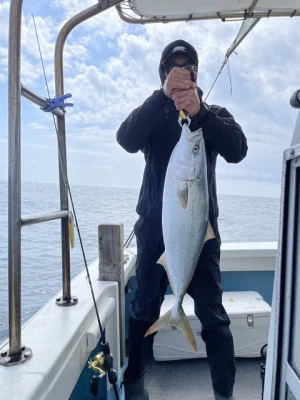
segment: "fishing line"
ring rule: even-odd
[[[66,166],[64,160],[62,156],[62,149],[61,140],[60,140],[56,121],[53,112],[52,116],[55,129],[57,135],[59,152],[59,160],[65,185],[66,185],[70,199],[70,200],[75,222],[75,226],[77,230],[81,249],[88,280],[90,287],[94,305],[97,319],[101,335],[102,342],[105,342],[105,334],[102,328],[97,305],[91,280],[88,268],[85,252],[82,240],[76,212],[73,200],[72,194],[67,175]],[[51,98],[50,94],[49,87],[44,65],[41,49],[39,42],[39,39],[36,26],[35,21],[34,15],[32,14],[38,45],[40,57],[42,63],[44,78],[47,90],[48,97]]]
[[[89,284],[92,297],[97,320],[101,336],[100,340],[101,344],[102,353],[104,358],[105,365],[109,367],[107,370],[107,376],[109,380],[113,387],[114,392],[117,400],[119,400],[119,395],[116,384],[117,379],[115,370],[113,368],[112,362],[112,358],[110,352],[108,343],[106,342],[105,335],[100,319],[99,313],[91,280],[83,244],[76,212],[75,207],[73,200],[72,194],[67,175],[66,163],[64,162],[61,141],[58,130],[55,118],[52,112],[52,116],[58,142],[58,147],[59,161],[64,182],[67,188],[70,200],[76,227],[80,244],[80,246],[84,262],[87,278]],[[32,14],[38,45],[41,60],[42,64],[44,77],[48,95],[49,98],[51,98],[46,74],[37,31],[34,15]]]
[[[46,74],[43,60],[41,50],[40,44],[37,32],[37,29],[34,16],[32,12],[31,16],[32,15],[35,31],[35,32],[37,39],[37,43],[38,45],[40,58],[43,70],[44,77],[47,90],[48,96],[50,99],[50,93],[48,84]]]
[[[119,400],[119,395],[116,384],[117,379],[115,371],[112,366],[112,360],[108,344],[105,339],[105,332],[103,331],[98,309],[93,288],[88,267],[84,248],[82,240],[76,212],[70,187],[67,175],[66,165],[62,156],[62,147],[55,118],[52,112],[52,116],[55,129],[57,135],[59,160],[63,177],[64,182],[67,188],[70,200],[74,218],[75,222],[75,226],[77,230],[81,249],[88,281],[89,284],[95,310],[97,320],[101,336],[101,342],[102,352],[106,365],[110,367],[107,370],[107,375],[109,380],[113,387],[114,392],[117,400]],[[43,70],[48,96],[50,98],[50,93],[42,55],[34,17],[34,15],[32,14],[39,50],[41,61],[43,66]]]
[[[231,95],[232,95],[233,88],[232,81],[231,72],[230,65],[230,61],[228,57],[227,68],[227,72],[230,83]]]
[[[225,55],[224,61],[219,72],[208,93],[205,99],[206,100],[211,91],[220,75],[225,65],[227,65],[227,70],[230,83],[231,93],[232,95],[232,82],[230,68],[229,63],[229,59],[232,53],[236,54],[235,50],[245,38],[252,30],[260,20],[260,18],[249,17],[246,23],[246,18],[242,18],[243,22],[236,37],[236,38],[228,49]]]
[[[124,244],[124,248],[128,248],[134,236],[134,229],[133,229],[126,240]]]
[[[204,102],[206,101],[214,86],[222,71],[224,67],[227,63],[228,62],[228,58],[225,58],[225,59],[215,79],[204,100]]]

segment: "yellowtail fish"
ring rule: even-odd
[[[189,124],[185,123],[182,127],[181,136],[173,151],[168,166],[164,186],[162,216],[162,224],[165,247],[165,252],[158,261],[166,270],[171,287],[175,296],[174,306],[164,315],[157,320],[148,330],[145,335],[146,336],[155,332],[167,325],[173,325],[182,331],[192,348],[197,352],[197,347],[194,335],[182,306],[183,297],[193,276],[205,241],[215,237],[213,230],[209,222],[209,206],[207,172],[207,162],[202,128],[192,133],[189,128]]]

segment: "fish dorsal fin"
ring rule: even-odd
[[[208,222],[206,234],[204,239],[204,243],[209,240],[212,239],[216,238],[216,236],[213,229],[211,224],[209,220]]]
[[[177,190],[177,196],[180,204],[184,209],[187,207],[188,199],[188,185],[185,181],[185,183],[179,186]]]

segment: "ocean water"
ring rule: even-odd
[[[62,285],[61,266],[60,221],[52,221],[22,228],[22,324],[26,321],[40,308],[60,290]],[[132,230],[137,217],[135,210],[138,197],[138,190],[132,189],[108,188],[73,185],[71,190],[86,257],[88,263],[94,260],[98,255],[97,230],[98,225],[102,223],[124,223],[124,239],[126,240]],[[222,242],[277,241],[278,237],[279,215],[280,201],[276,198],[266,198],[256,197],[219,195],[219,206],[220,210],[219,225]],[[7,226],[8,222],[7,211],[7,182],[0,180],[0,344],[8,335],[8,277]],[[22,216],[59,210],[59,186],[54,184],[24,182],[22,186]],[[77,234],[75,230],[75,247],[71,251],[71,273],[74,278],[84,267],[83,259]]]

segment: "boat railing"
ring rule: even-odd
[[[32,317],[22,328],[22,338],[36,351],[30,362],[1,370],[0,379],[1,395],[12,400],[18,400],[20,393],[18,388],[22,387],[22,400],[65,398],[69,398],[82,372],[91,353],[98,345],[100,338],[100,333],[91,296],[89,284],[86,278],[86,271],[82,272],[72,280],[72,286],[81,294],[77,307],[65,308],[55,306],[55,299],[61,295],[60,292]],[[136,248],[132,247],[123,249],[123,224],[99,225],[98,233],[99,249],[99,258],[89,265],[89,270],[101,321],[114,359],[114,367],[120,380],[124,359],[122,349],[125,332],[125,322],[121,322],[125,298],[125,286],[129,279],[135,276]],[[271,243],[226,243],[222,244],[221,270],[226,273],[240,273],[274,271],[277,247],[276,241]],[[3,357],[8,350],[8,342],[4,342],[0,349]],[[10,383],[16,382],[18,376],[18,385]]]
[[[80,300],[76,307],[68,308],[57,307],[54,300],[60,297],[60,292],[26,322],[22,328],[22,336],[36,352],[29,363],[17,365],[13,368],[6,368],[1,370],[0,379],[1,395],[12,400],[18,399],[20,394],[19,390],[22,386],[22,399],[26,400],[39,399],[69,398],[92,352],[98,349],[102,340],[88,281],[86,271],[84,270],[72,280],[72,285],[80,294]],[[115,370],[119,379],[125,359],[125,286],[130,276],[135,274],[136,248],[123,249],[123,223],[120,224],[101,224],[98,228],[99,257],[88,266],[90,277],[102,327],[105,331],[106,341],[109,342]],[[1,356],[4,362],[8,354],[8,340],[0,346]],[[18,385],[10,383],[15,381],[18,376]],[[112,387],[109,383],[108,390]]]
[[[59,153],[60,211],[21,217],[21,95],[40,106],[44,111],[49,106],[49,102],[37,95],[29,89],[22,86],[20,77],[21,51],[21,38],[22,0],[12,0],[10,4],[8,74],[8,140],[9,144],[8,181],[8,258],[9,292],[9,350],[4,362],[0,356],[0,364],[10,366],[28,360],[32,355],[31,349],[21,345],[21,230],[22,226],[61,218],[62,273],[62,296],[57,300],[56,304],[67,306],[77,304],[77,298],[71,295],[70,276],[70,256],[68,222],[69,216],[67,167],[64,99],[63,70],[63,54],[64,44],[69,33],[80,23],[120,3],[120,0],[114,0],[100,1],[96,4],[77,14],[66,23],[62,28],[57,39],[55,50],[55,75],[56,99],[61,98],[61,107],[49,107],[50,111],[55,115]]]

